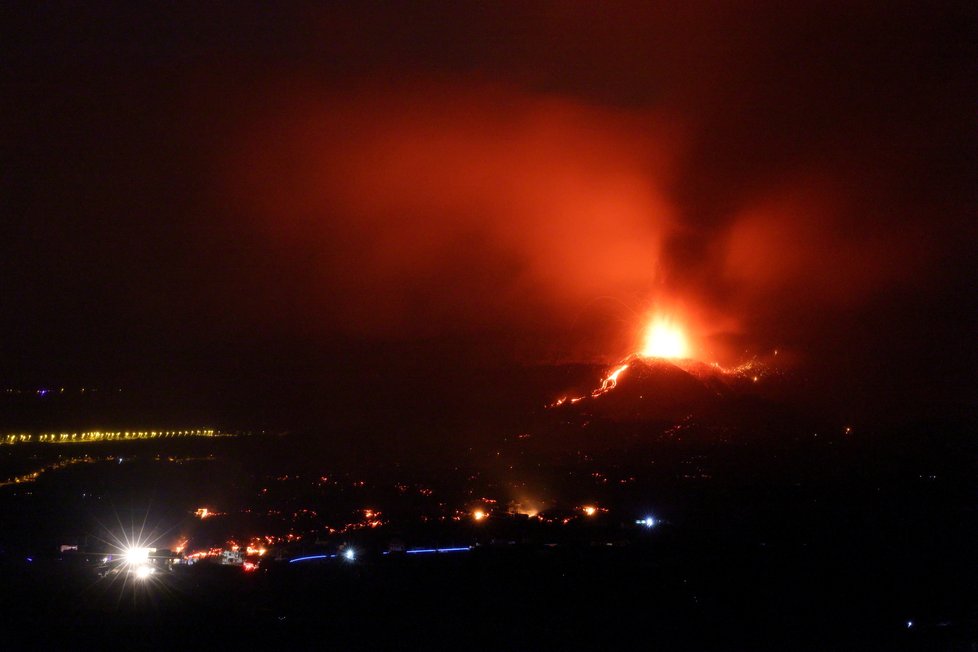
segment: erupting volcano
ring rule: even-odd
[[[597,399],[619,388],[622,384],[635,385],[642,400],[670,403],[680,394],[687,398],[695,395],[697,402],[726,393],[738,386],[757,382],[762,375],[767,375],[766,366],[755,359],[732,368],[725,368],[715,362],[707,364],[695,358],[687,331],[681,323],[671,317],[656,315],[650,321],[645,331],[641,348],[625,357],[603,374],[597,387],[585,394],[559,397],[550,407],[556,407],[566,404],[575,405],[587,399]],[[685,405],[691,402],[684,399],[681,403]]]

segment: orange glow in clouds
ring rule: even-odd
[[[662,246],[678,218],[665,192],[673,166],[672,151],[680,137],[673,123],[632,112],[600,108],[570,99],[493,86],[445,86],[434,82],[411,89],[366,89],[322,99],[317,92],[287,91],[280,108],[241,128],[240,144],[222,167],[227,196],[257,230],[261,240],[289,252],[289,261],[314,256],[318,264],[296,270],[309,285],[302,290],[326,328],[350,330],[357,335],[426,336],[484,328],[487,313],[499,324],[524,332],[528,319],[547,330],[568,322],[597,296],[641,296],[659,260]],[[338,243],[352,243],[358,262],[355,274],[348,271],[349,249]],[[419,296],[431,297],[421,319],[413,306]],[[553,349],[566,355],[566,346],[558,340]]]
[[[652,357],[676,359],[690,357],[690,351],[686,335],[681,327],[668,318],[656,317],[647,328],[643,344],[640,354],[644,357]]]

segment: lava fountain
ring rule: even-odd
[[[663,317],[657,317],[652,320],[646,331],[642,349],[639,353],[642,357],[651,357],[673,359],[686,358],[690,356],[688,341],[682,328],[670,319]]]

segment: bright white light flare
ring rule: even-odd
[[[138,566],[148,561],[149,557],[150,549],[142,547],[133,547],[126,549],[123,556],[126,563],[132,566]],[[139,568],[143,568],[146,566],[142,566]]]
[[[145,580],[156,571],[152,566],[146,565],[142,565],[136,568],[134,572],[137,579]]]

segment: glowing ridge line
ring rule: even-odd
[[[772,375],[781,376],[782,372],[761,361],[755,356],[748,361],[732,367],[721,366],[718,362],[704,363],[695,358],[688,357],[682,358],[655,356],[650,356],[643,353],[633,353],[622,360],[601,380],[600,385],[589,393],[578,396],[562,396],[545,407],[556,408],[566,404],[574,405],[589,398],[597,398],[614,390],[622,374],[636,361],[647,364],[651,361],[663,361],[698,378],[703,375],[697,367],[707,368],[724,377],[757,382]]]

